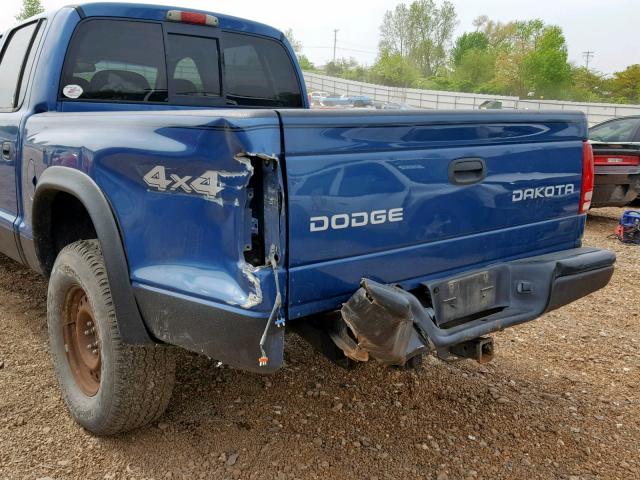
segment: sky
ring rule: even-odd
[[[505,21],[523,19],[541,18],[547,23],[561,25],[567,41],[570,61],[584,66],[583,51],[593,51],[595,55],[590,62],[590,67],[607,74],[622,70],[632,64],[640,64],[640,42],[638,32],[638,20],[640,16],[640,0],[452,0],[459,18],[455,36],[474,29],[472,21],[480,15],[487,15],[494,20]],[[313,63],[321,65],[332,59],[333,53],[334,30],[338,28],[337,39],[337,57],[355,57],[359,62],[371,65],[375,60],[379,35],[379,27],[386,11],[394,8],[401,0],[324,0],[320,2],[293,0],[140,0],[136,2],[189,7],[242,17],[268,24],[282,30],[293,29],[294,35],[303,45],[303,52]],[[14,15],[19,12],[23,0],[0,0],[4,8],[0,21],[0,31],[4,31],[14,23]],[[53,9],[73,3],[71,0],[40,0],[46,9]]]

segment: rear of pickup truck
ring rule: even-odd
[[[354,341],[336,338],[347,354],[355,349],[367,349],[389,363],[403,363],[414,351],[401,351],[408,345],[371,346],[379,328],[391,335],[398,334],[403,324],[414,324],[419,341],[429,350],[445,350],[478,337],[534,318],[605,286],[611,277],[615,256],[610,252],[580,247],[593,184],[593,162],[584,116],[578,113],[408,112],[398,113],[321,112],[281,111],[287,184],[289,301],[288,314],[291,320],[342,307],[342,316]]]
[[[49,276],[47,307],[49,347],[63,397],[73,417],[92,433],[113,434],[139,427],[161,416],[169,401],[175,375],[174,345],[199,353],[241,370],[272,373],[284,364],[285,331],[296,331],[339,364],[374,359],[386,365],[416,366],[424,354],[489,361],[494,351],[490,333],[530,320],[603,287],[611,278],[615,256],[610,252],[580,246],[593,188],[593,160],[583,113],[308,110],[304,80],[286,36],[271,27],[224,15],[149,5],[92,3],[67,7],[24,22],[1,39],[23,64],[13,77],[16,88],[1,127],[6,189],[0,225],[0,250]]]

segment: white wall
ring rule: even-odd
[[[631,115],[640,115],[640,105],[630,105],[595,103],[584,103],[563,101],[521,100],[517,97],[427,90],[407,89],[358,82],[307,72],[303,72],[308,91],[324,91],[332,93],[355,95],[367,95],[375,101],[405,103],[412,106],[429,109],[477,109],[480,104],[487,100],[501,100],[503,109],[558,110],[577,110],[582,111],[587,115],[589,126],[612,118]]]

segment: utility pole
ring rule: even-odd
[[[333,56],[333,61],[335,64],[336,58],[337,38],[338,29],[334,29],[334,37]]]
[[[585,65],[587,70],[589,70],[589,65],[591,58],[593,58],[595,54],[595,52],[593,51],[585,51],[581,53],[585,59]]]

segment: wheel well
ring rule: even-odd
[[[33,223],[34,237],[39,262],[44,273],[48,276],[59,253],[65,246],[76,241],[97,238],[97,234],[92,220],[87,210],[81,201],[71,194],[60,191],[44,192],[45,198],[39,199],[37,211],[34,211]]]

